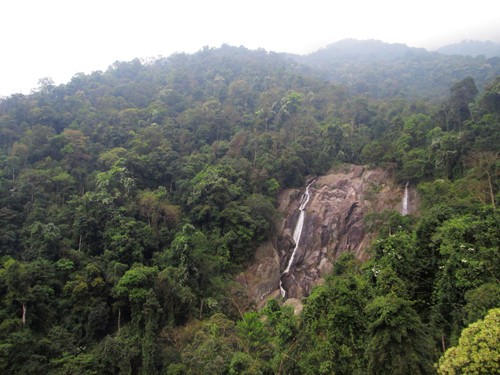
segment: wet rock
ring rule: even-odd
[[[321,259],[319,266],[320,275],[324,277],[325,276],[331,273],[333,269],[333,264],[326,258],[322,258],[324,259]]]
[[[268,241],[259,247],[255,255],[255,260],[251,266],[242,274],[238,276],[237,281],[245,287],[250,297],[259,305],[261,304],[263,299],[274,293],[277,290],[279,295],[280,275],[281,275],[280,266],[280,262],[276,250],[271,241]]]
[[[293,308],[295,316],[301,313],[303,309],[303,306],[302,301],[296,298],[290,298],[283,304],[286,306],[290,306]]]
[[[300,199],[305,190],[291,189],[283,191],[279,198],[279,209],[282,214],[282,220],[275,225],[278,230],[273,239],[260,247],[256,254],[254,263],[246,272],[245,280],[250,296],[259,303],[269,297],[279,295],[280,278],[288,300],[303,298],[311,292],[313,286],[321,282],[322,278],[331,272],[335,261],[343,252],[353,252],[360,261],[368,258],[366,250],[374,236],[364,230],[364,215],[369,212],[380,212],[386,209],[399,210],[404,187],[395,184],[389,171],[380,169],[368,169],[362,166],[344,166],[343,169],[332,170],[326,175],[316,178],[310,187],[310,199],[305,209],[305,218],[301,237],[292,266],[288,274],[281,275],[288,263],[294,248],[293,233],[299,214]],[[412,202],[417,202],[416,194],[413,190]]]

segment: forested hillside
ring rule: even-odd
[[[41,81],[39,90],[29,95],[14,95],[0,101],[0,373],[12,374],[433,374],[443,351],[456,344],[467,326],[478,321],[478,327],[499,325],[495,307],[500,307],[499,266],[500,218],[497,211],[500,138],[500,63],[495,59],[451,57],[409,51],[412,58],[398,64],[389,59],[381,69],[354,57],[325,69],[314,64],[304,65],[294,56],[224,46],[150,61],[117,62],[104,72],[75,75],[68,84],[55,86],[49,78]],[[373,214],[366,228],[380,234],[372,246],[370,260],[361,264],[349,253],[338,260],[330,276],[304,300],[304,311],[299,315],[272,299],[263,310],[257,312],[234,276],[249,264],[257,246],[273,233],[278,191],[287,187],[303,187],[307,176],[320,175],[342,162],[390,169],[398,182],[416,184],[421,202],[419,215],[404,216],[392,211]],[[495,350],[471,351],[487,369],[498,369],[498,344]],[[465,364],[442,359],[440,374]]]
[[[472,40],[466,40],[459,43],[444,46],[438,49],[438,52],[442,54],[453,55],[461,55],[478,56],[482,55],[488,58],[500,56],[500,43],[496,43],[491,41],[484,42]]]
[[[396,96],[414,100],[423,99],[443,100],[448,94],[450,85],[467,77],[472,77],[481,90],[500,73],[500,56],[493,47],[490,52],[483,55],[475,54],[469,54],[468,46],[473,49],[473,45],[458,45],[454,48],[444,48],[443,53],[429,52],[421,48],[411,48],[402,44],[387,44],[380,41],[372,40],[361,41],[347,39],[328,46],[310,55],[298,57],[298,60],[319,70],[324,78],[346,86],[355,94],[369,94],[373,97],[380,98],[391,98]],[[449,56],[445,51],[454,52],[454,56]],[[483,46],[487,52],[488,43]]]

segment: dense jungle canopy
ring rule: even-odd
[[[461,366],[442,354],[452,346],[463,346],[467,337],[485,335],[472,330],[483,320],[498,331],[498,311],[489,310],[500,307],[500,218],[498,213],[500,129],[500,57],[451,56],[382,43],[347,41],[303,57],[228,46],[148,61],[117,62],[104,72],[76,74],[68,84],[56,85],[49,79],[42,79],[38,90],[29,95],[16,94],[0,100],[0,373],[5,374],[428,374],[450,374]],[[256,247],[272,234],[279,190],[304,186],[307,176],[320,175],[342,162],[390,169],[399,183],[416,184],[422,205],[417,215],[402,216],[397,212],[373,213],[370,228],[379,234],[363,264],[348,254],[338,260],[331,275],[306,298],[301,315],[274,299],[258,312],[234,276],[251,262]],[[498,363],[498,336],[492,351],[482,354],[484,363]]]

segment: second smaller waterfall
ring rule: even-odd
[[[293,264],[297,249],[298,249],[303,228],[305,216],[305,209],[309,201],[310,197],[309,187],[311,186],[314,180],[308,184],[304,193],[301,198],[301,203],[299,208],[300,214],[294,229],[293,237],[295,244],[292,254],[286,268],[282,274],[282,276],[287,273],[289,273],[290,269]],[[282,296],[285,297],[286,292],[282,286],[282,282],[280,279],[280,288]]]
[[[409,187],[409,182],[407,182],[405,186],[402,203],[402,210],[401,214],[406,217],[409,213],[409,192],[408,185]]]

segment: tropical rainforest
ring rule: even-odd
[[[56,86],[48,77],[29,95],[16,94],[0,100],[0,373],[11,374],[491,374],[499,372],[500,292],[500,217],[498,213],[500,129],[500,57],[446,55],[376,42],[345,41],[304,57],[228,46],[144,61],[116,62],[105,71],[75,75],[70,82]],[[332,273],[304,299],[300,315],[274,298],[258,311],[234,276],[250,264],[257,246],[272,235],[280,190],[303,187],[308,176],[316,176],[344,163],[391,169],[397,182],[416,185],[421,205],[417,213],[405,217],[394,211],[378,213],[369,228],[379,234],[368,250],[369,260],[360,263],[352,254],[344,254],[335,262]]]

